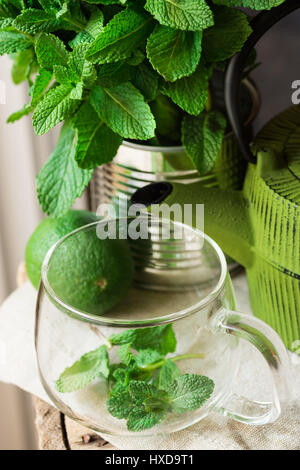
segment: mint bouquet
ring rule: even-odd
[[[210,87],[210,79],[215,69],[224,69],[227,60],[240,50],[252,31],[247,15],[234,7],[249,7],[256,10],[269,9],[281,4],[283,0],[86,0],[0,0],[0,55],[9,54],[13,60],[12,79],[17,85],[25,80],[29,83],[29,99],[23,108],[10,116],[8,122],[13,122],[33,112],[32,123],[37,135],[45,134],[59,123],[64,122],[56,148],[37,177],[37,195],[44,212],[55,217],[64,215],[76,198],[80,196],[92,177],[94,168],[112,160],[124,139],[155,145],[183,145],[192,162],[202,175],[211,170],[219,151],[227,124],[224,116],[216,109]]]

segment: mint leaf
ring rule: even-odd
[[[161,405],[164,409],[168,407],[168,396],[164,390],[158,390],[155,386],[138,381],[131,381],[129,385],[129,391],[135,404],[145,404],[145,401],[154,398],[162,401]]]
[[[81,168],[90,168],[92,169],[99,165],[110,162],[116,154],[118,149],[122,142],[122,137],[115,133],[101,120],[99,118],[93,107],[88,102],[84,103],[76,114],[73,122],[78,132],[78,135],[76,147],[75,159]]]
[[[144,53],[139,49],[135,49],[132,53],[130,57],[126,59],[127,64],[134,66],[140,65],[145,59],[146,57]]]
[[[44,93],[47,89],[52,79],[52,73],[46,70],[47,69],[40,68],[39,71],[38,75],[36,77],[35,82],[31,90],[31,95],[32,99],[31,103],[31,107],[35,107],[41,99]]]
[[[203,41],[203,48],[207,62],[217,62],[222,61],[233,56],[236,52],[240,51],[252,30],[249,24],[247,16],[242,12],[235,9],[223,7],[216,7],[214,10],[215,25],[204,32]]]
[[[212,1],[216,4],[223,5],[225,5],[229,7],[234,6],[246,7],[250,8],[254,10],[268,10],[274,7],[281,5],[286,0],[214,0]]]
[[[62,128],[59,140],[56,148],[40,172],[37,177],[37,189],[38,199],[44,213],[55,217],[59,217],[65,214],[76,198],[80,196],[92,177],[92,171],[80,169],[77,165],[74,158],[75,150],[74,145],[75,131],[67,121]]]
[[[13,82],[16,84],[20,84],[23,81],[29,76],[32,64],[34,60],[34,52],[32,48],[30,48],[19,52],[15,58],[13,64],[11,73]]]
[[[176,348],[176,338],[171,324],[154,327],[131,329],[127,330],[119,334],[113,335],[109,338],[110,342],[114,345],[120,345],[130,343],[132,347],[138,351],[145,349],[152,349],[164,355],[170,352],[174,352]]]
[[[197,117],[187,116],[183,119],[182,134],[182,138],[183,144],[188,155],[189,155],[198,171],[202,175],[208,173],[213,167],[221,147],[224,134],[226,127],[226,121],[222,114],[218,111],[213,111],[206,113],[204,113]]]
[[[56,383],[57,390],[61,393],[68,393],[76,391],[83,388],[96,378],[100,376],[107,378],[109,374],[109,362],[107,350],[105,346],[101,346],[101,347],[82,356],[79,361],[75,362],[72,366],[67,368],[60,376]]]
[[[12,54],[17,52],[22,51],[32,46],[32,42],[27,38],[23,34],[10,31],[0,31],[0,55],[8,54]]]
[[[213,14],[205,0],[146,0],[145,9],[149,11],[161,24],[177,29],[194,31],[198,31],[213,25]]]
[[[111,62],[116,62],[129,57],[136,48],[138,44],[146,38],[153,28],[153,21],[151,17],[142,11],[138,11],[128,8],[115,15],[111,21],[105,26],[104,30],[89,47],[86,56],[91,62],[101,64]]]
[[[72,18],[71,6],[71,2],[67,1],[61,3],[61,8],[57,11],[55,16],[56,16],[57,19],[63,18],[61,19],[66,20],[68,24],[68,19],[71,15]],[[77,13],[78,11],[81,17],[82,15],[82,14],[80,10],[80,6],[77,7]],[[64,22],[61,24],[67,29],[68,29],[67,25],[64,24]],[[73,25],[74,29],[80,25],[75,24]]]
[[[10,0],[1,0],[0,3],[0,17],[5,18],[13,18],[19,14],[19,10],[20,10],[24,7],[19,3],[21,2],[14,2]]]
[[[69,68],[61,65],[54,65],[53,68],[54,75],[55,81],[61,84],[70,85],[72,86],[73,80],[73,76]]]
[[[33,111],[30,105],[31,104],[25,104],[21,109],[11,114],[7,119],[7,123],[13,123],[17,121],[23,117],[30,114]]]
[[[85,29],[87,22],[85,15],[82,8],[81,2],[73,0],[69,0],[61,2],[62,8],[56,13],[56,17],[61,20],[61,29],[69,30],[72,31],[79,32]]]
[[[103,64],[99,69],[97,75],[97,84],[104,88],[111,88],[116,86],[122,83],[131,81],[131,77],[132,67],[125,62],[121,61],[116,63]],[[134,84],[136,88],[140,88]]]
[[[149,399],[149,406],[139,405],[135,406],[130,412],[127,418],[127,426],[128,430],[136,432],[151,428],[152,427],[164,420],[167,414],[167,410],[163,408],[158,408],[162,405],[159,401],[155,402],[154,399],[151,406],[151,399]],[[156,402],[157,403],[157,407],[155,407]]]
[[[120,390],[121,385],[123,386],[127,386],[130,380],[130,373],[127,367],[123,364],[113,364],[111,368],[111,380],[116,382],[112,390],[111,391],[111,396],[118,390]]]
[[[122,344],[118,350],[118,356],[122,363],[129,367],[135,366],[135,358],[133,354],[130,350],[131,346],[130,342],[129,344]]]
[[[75,38],[70,41],[68,43],[71,48],[75,48],[77,46],[81,44],[88,44],[92,43],[94,39],[90,34],[85,31],[80,31],[75,37]]]
[[[59,22],[56,17],[54,13],[47,13],[46,11],[30,8],[23,11],[14,21],[13,26],[18,30],[31,34],[35,34],[39,32],[48,32],[53,31],[59,28]]]
[[[36,134],[40,135],[44,134],[59,123],[75,112],[80,103],[80,99],[82,90],[79,83],[75,89],[72,85],[65,85],[63,84],[54,88],[47,92],[42,101],[38,105],[33,115],[33,124]]]
[[[53,70],[53,65],[58,65],[67,66],[69,55],[67,50],[64,44],[60,39],[55,36],[51,34],[46,34],[42,33],[37,40],[35,48],[38,62],[42,67],[48,70]]]
[[[141,92],[147,101],[151,101],[155,99],[158,91],[158,82],[159,76],[148,66],[144,62],[133,69],[132,78],[132,82],[135,87]]]
[[[148,349],[143,349],[139,351],[139,353],[135,356],[135,360],[138,367],[143,368],[160,361],[163,360],[164,356],[157,351],[156,350]]]
[[[200,59],[201,53],[202,32],[188,32],[172,29],[165,26],[157,25],[154,31],[148,39],[147,44],[147,55],[154,69],[158,72],[168,81],[174,81],[185,76],[189,75],[194,72]]]
[[[133,401],[130,393],[127,387],[122,386],[117,388],[107,402],[107,407],[109,412],[115,417],[119,419],[126,419],[129,415],[132,410],[133,406]]]
[[[166,83],[162,84],[161,91],[169,97],[175,103],[188,113],[194,115],[200,114],[204,109],[208,98],[209,74],[208,70],[201,63],[197,70],[191,75],[180,79],[173,83]]]
[[[104,16],[101,10],[98,9],[92,13],[90,18],[85,28],[85,31],[93,38],[95,38],[104,31]]]
[[[148,105],[144,100],[142,95],[132,84],[128,82],[116,86],[111,88],[102,88],[96,85],[92,90],[90,99],[93,106],[101,119],[116,133],[125,138],[138,139],[145,140],[154,136],[155,126],[155,120]]]
[[[73,40],[69,41],[69,45],[73,48],[81,44],[88,43],[92,43],[99,34],[103,32],[104,28],[104,16],[101,10],[97,10],[92,13],[90,18],[84,30],[80,31]]]
[[[209,398],[212,394],[214,389],[214,382],[207,377],[194,374],[184,374],[176,379],[168,388],[168,393],[170,401],[172,405],[172,410],[178,413],[181,413],[187,411],[194,410],[202,406]]]
[[[50,13],[56,10],[57,11],[59,10],[61,6],[64,2],[59,0],[38,0],[38,2],[41,6],[46,12]]]
[[[132,361],[128,367],[125,363],[115,364],[112,365],[112,369],[114,369],[111,375],[111,381],[115,383],[111,392],[111,396],[118,390],[120,389],[121,385],[127,386],[131,380],[149,382],[151,379],[153,374],[153,370],[150,370],[138,368],[135,362],[135,355],[132,356]]]
[[[32,49],[26,49],[26,50],[19,52],[16,57],[12,69],[12,75],[13,81],[17,84],[26,79],[30,81],[30,75],[35,71],[36,65],[34,58],[34,54]],[[37,97],[35,97],[35,100],[31,99],[31,103],[27,103],[19,110],[11,114],[7,119],[7,123],[12,123],[20,119],[24,116],[30,114],[34,109],[37,104]],[[32,97],[34,91],[39,85],[39,75],[37,75],[35,79],[35,83],[30,87],[29,93]],[[51,79],[51,75],[48,81],[48,85]]]
[[[139,431],[150,428],[162,421],[166,416],[169,406],[169,400],[166,392],[158,389],[152,385],[137,381],[131,381],[128,388],[132,399],[133,408],[129,413],[127,417],[127,429],[133,431]]]
[[[12,26],[14,19],[12,18],[1,18],[0,16],[0,29],[4,29],[8,27],[8,26]]]
[[[151,110],[155,118],[157,125],[157,135],[158,137],[162,136],[164,138],[169,142],[169,141],[180,144],[181,136],[181,123],[183,112],[181,109],[166,96],[159,93],[155,100],[150,104]]]
[[[128,385],[131,380],[142,381],[148,382],[152,378],[153,370],[149,369],[145,369],[138,367],[136,361],[136,356],[130,351],[131,345],[129,344],[121,345],[118,351],[118,356],[122,362],[119,364],[113,364],[111,370],[111,380],[116,382],[111,393],[115,393],[119,386],[120,385]]]
[[[181,375],[180,369],[176,366],[176,364],[169,359],[167,359],[159,370],[158,374],[153,383],[153,385],[157,386],[157,388],[166,390],[167,391],[170,384],[177,378]]]
[[[54,65],[53,69],[56,81],[62,84],[68,84],[72,86],[76,83],[80,82],[86,87],[91,87],[95,81],[97,77],[97,73],[95,67],[89,62],[85,58],[85,52],[87,48],[87,44],[81,44],[76,46],[73,51],[70,55],[68,61],[67,66],[59,65]]]
[[[85,58],[85,53],[88,46],[85,44],[81,44],[74,48],[73,52],[72,52],[68,61],[68,65],[73,81],[82,81],[86,87],[91,87],[95,81],[97,77],[97,73],[95,67],[89,62]]]
[[[82,99],[84,87],[84,83],[82,82],[78,82],[73,88],[71,92],[70,93],[70,99],[74,100],[78,100],[78,101]],[[69,115],[70,114],[66,114],[65,117],[68,117]],[[76,104],[75,109],[77,108],[78,104]],[[70,111],[71,114],[74,111]]]

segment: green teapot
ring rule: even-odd
[[[271,12],[259,14],[252,22],[253,33],[241,52],[235,56],[228,67],[226,79],[226,101],[229,118],[240,145],[241,152],[249,162],[242,192],[205,187],[202,183],[185,184],[154,183],[138,190],[133,196],[132,202],[149,205],[156,203],[204,204],[204,216],[205,232],[215,240],[226,253],[246,268],[252,309],[255,315],[271,325],[279,334],[288,348],[294,350],[300,346],[300,160],[300,105],[288,109],[270,121],[258,134],[250,149],[239,115],[238,102],[238,91],[244,65],[249,53],[263,33],[283,17],[300,6],[298,0],[287,2]],[[196,226],[196,218],[192,222]]]

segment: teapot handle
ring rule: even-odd
[[[256,158],[251,152],[249,140],[240,115],[239,106],[239,85],[241,81],[244,68],[248,57],[253,48],[262,36],[278,22],[292,12],[300,7],[300,0],[288,0],[278,7],[270,11],[261,13],[254,18],[251,23],[253,31],[244,45],[241,51],[233,57],[229,63],[226,73],[225,82],[225,99],[228,116],[233,131],[237,138],[241,152],[246,160],[252,163],[256,163]]]

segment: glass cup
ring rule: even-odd
[[[44,261],[37,303],[35,340],[39,372],[44,388],[53,402],[64,414],[99,433],[129,436],[140,436],[174,432],[185,428],[199,421],[214,410],[238,421],[251,424],[264,424],[274,420],[280,415],[280,401],[287,391],[288,358],[283,344],[275,332],[261,320],[235,312],[234,295],[224,256],[217,244],[205,234],[186,225],[150,215],[136,217],[103,219],[72,232],[57,243],[48,253]],[[233,384],[239,363],[238,344],[240,337],[249,341],[260,351],[269,366],[273,387],[273,397],[267,402],[252,401],[233,393]],[[121,277],[114,278],[114,271]]]

